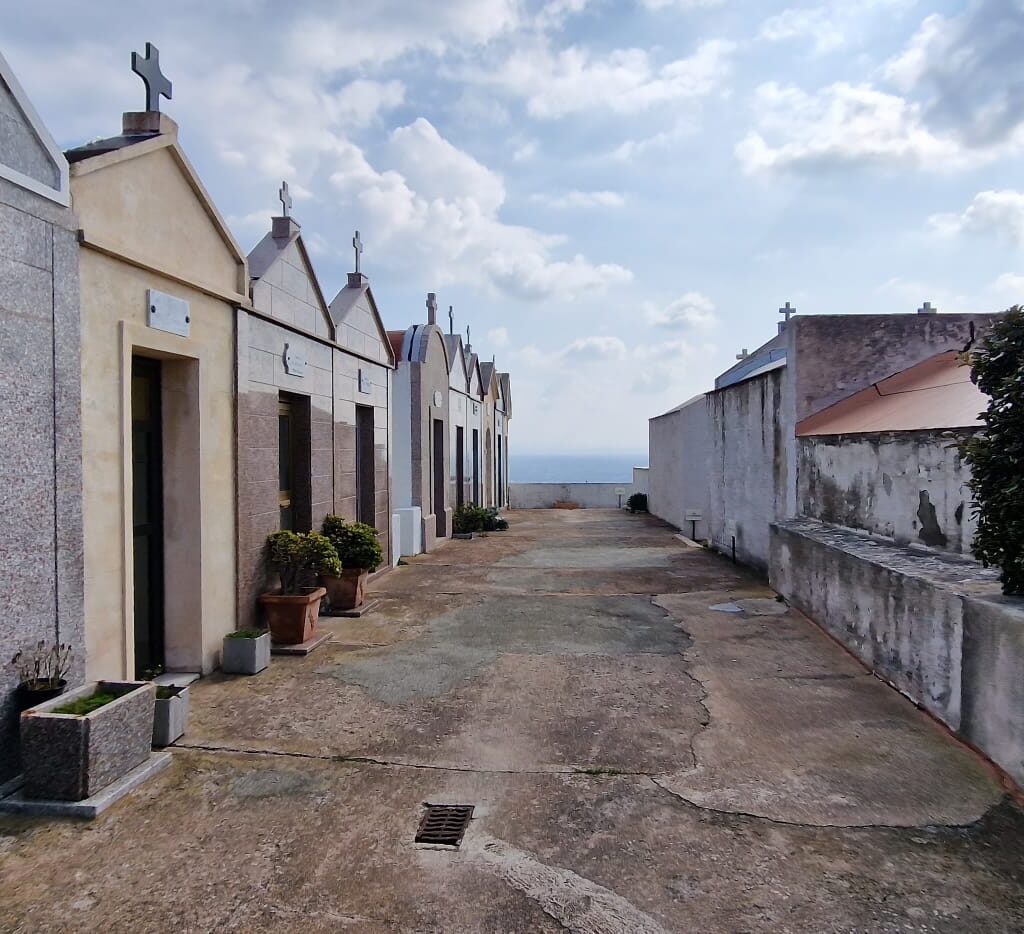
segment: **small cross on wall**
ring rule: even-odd
[[[283,181],[279,193],[279,199],[282,205],[282,216],[286,217],[290,217],[290,212],[293,201],[290,195],[287,181]]]
[[[360,275],[360,258],[363,251],[363,244],[361,240],[359,231],[356,229],[352,242],[355,253],[355,273]]]
[[[172,84],[161,72],[159,61],[159,50],[151,43],[147,41],[144,59],[137,51],[132,53],[131,64],[133,72],[141,76],[146,88],[146,112],[160,112],[160,97],[163,96],[170,100],[172,96]]]

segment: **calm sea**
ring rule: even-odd
[[[560,483],[585,482],[628,483],[632,481],[632,467],[647,465],[647,452],[640,454],[600,455],[544,455],[510,454],[509,479],[514,483],[543,482]]]

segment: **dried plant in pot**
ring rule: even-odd
[[[329,515],[324,519],[322,530],[337,552],[342,568],[339,575],[320,574],[320,578],[327,592],[329,604],[332,610],[350,610],[361,606],[365,599],[365,588],[368,574],[379,566],[383,559],[383,552],[378,539],[378,531],[367,523],[347,522],[337,515]]]
[[[32,650],[17,652],[10,662],[17,675],[16,702],[19,712],[24,711],[61,695],[67,689],[67,676],[71,669],[73,658],[70,646],[62,643],[49,644],[41,639]]]
[[[261,595],[260,602],[264,609],[272,641],[281,644],[302,644],[310,639],[319,614],[320,601],[327,593],[323,586],[311,586],[318,575],[340,577],[342,569],[335,548],[325,536],[315,531],[301,533],[282,531],[268,536],[269,562],[280,574],[281,591]]]

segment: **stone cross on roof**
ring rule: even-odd
[[[427,294],[426,306],[428,313],[428,324],[434,325],[436,322],[437,302],[435,293],[431,292]]]
[[[290,195],[287,181],[283,181],[279,192],[279,199],[282,205],[282,216],[289,217],[293,201]]]
[[[917,310],[917,314],[935,314],[939,311],[933,307],[929,301],[925,301],[922,306],[922,307]]]
[[[450,305],[448,314],[449,318],[449,334],[454,335],[454,316],[453,307],[454,306]]]
[[[742,348],[740,353],[736,355],[736,360],[741,360],[746,359],[749,355],[747,348]]]
[[[796,313],[797,309],[791,306],[788,300],[783,307],[779,309],[779,313],[785,315],[785,321],[788,323],[792,315]]]
[[[160,69],[159,58],[159,51],[152,43],[146,42],[145,58],[141,57],[138,52],[133,52],[131,62],[132,70],[143,79],[146,89],[146,112],[160,112],[160,95],[170,100],[172,96],[172,84],[163,74]]]
[[[466,340],[467,348],[470,344],[470,327],[471,326],[467,325],[466,330]]]
[[[356,230],[352,242],[353,247],[355,251],[355,272],[358,276],[360,272],[360,258],[363,251],[363,244],[358,230]]]

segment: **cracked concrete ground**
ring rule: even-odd
[[[398,931],[491,932],[1018,931],[1024,929],[1024,817],[988,767],[751,577],[717,556],[685,547],[658,521],[611,510],[515,512],[510,532],[449,544],[381,577],[373,587],[378,607],[364,619],[325,621],[333,640],[309,658],[275,658],[271,669],[253,678],[210,677],[193,687],[193,719],[170,768],[90,824],[0,817],[0,931]],[[420,848],[412,842],[424,802],[474,804],[477,809],[460,851]],[[734,602],[740,613],[710,609]]]

